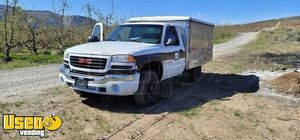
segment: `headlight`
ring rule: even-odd
[[[69,59],[69,52],[66,50],[64,53],[64,59]]]
[[[134,57],[129,55],[116,55],[112,56],[112,62],[115,63],[134,63],[135,61]]]

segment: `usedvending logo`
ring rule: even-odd
[[[62,121],[60,117],[56,115],[51,114],[51,115],[45,117],[41,116],[18,116],[14,114],[4,114],[2,117],[3,121],[2,119],[3,129],[6,130],[19,130],[19,134],[22,136],[36,136],[45,137],[45,130],[51,131],[55,131],[59,129],[61,127],[62,123]]]

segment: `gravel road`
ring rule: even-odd
[[[5,102],[16,98],[29,97],[33,95],[36,95],[46,90],[60,85],[59,79],[58,76],[58,69],[59,65],[58,64],[52,65],[39,66],[35,67],[23,68],[11,70],[0,71],[0,101]]]
[[[57,86],[61,85],[58,76],[58,72],[59,64],[53,64],[49,65],[34,67],[0,71],[0,102],[12,102],[16,99],[21,98],[29,98],[35,95],[42,93],[47,90]],[[243,33],[238,36],[230,41],[222,44],[214,45],[214,56],[215,58],[225,53],[228,54],[236,51],[239,47],[248,43],[251,41],[255,40],[258,33],[254,32],[247,33]]]
[[[247,44],[252,41],[253,41],[257,38],[258,32],[249,32],[247,33],[241,33],[236,37],[229,41],[221,44],[214,45],[214,58],[218,58],[218,57],[223,55],[226,54],[237,52],[239,49],[239,47]]]

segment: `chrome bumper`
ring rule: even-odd
[[[59,69],[59,72],[60,78],[62,82],[76,90],[82,91],[90,93],[109,95],[115,95],[119,96],[132,95],[138,90],[140,75],[139,73],[131,74],[132,75],[118,74],[114,75],[96,76],[85,75],[73,73],[63,65],[61,65]],[[75,86],[75,79],[88,79],[87,86],[85,89],[79,88]]]

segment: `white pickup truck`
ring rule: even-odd
[[[138,105],[148,105],[153,103],[160,98],[160,81],[175,77],[186,72],[190,74],[191,81],[199,81],[201,74],[201,66],[212,60],[213,50],[213,39],[214,25],[210,23],[199,20],[189,17],[181,17],[174,16],[170,17],[143,17],[131,18],[128,23],[119,26],[103,41],[103,24],[99,23],[95,25],[92,34],[89,38],[89,43],[83,44],[67,49],[64,54],[64,63],[60,68],[60,78],[62,82],[71,87],[77,93],[81,95],[92,94],[97,94],[119,96],[126,96],[133,95],[135,100]]]

